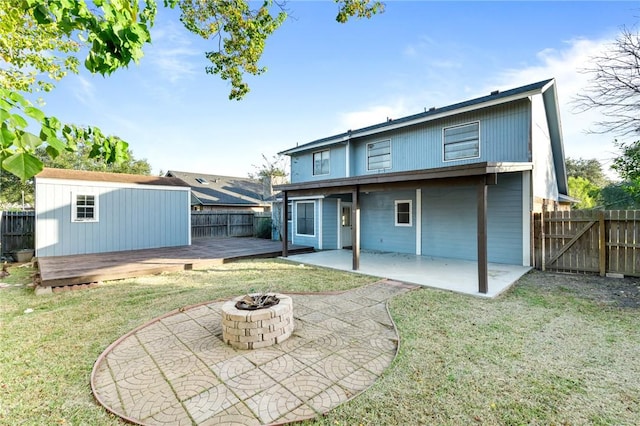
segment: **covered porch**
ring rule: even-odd
[[[473,261],[406,254],[361,250],[359,270],[353,272],[441,289],[478,296],[494,297],[505,291],[521,277],[529,271],[532,267],[494,263],[488,263],[487,268],[488,292],[480,292],[478,286],[478,275],[477,262]],[[299,262],[303,264],[319,266],[352,272],[352,250],[328,250],[317,252],[293,255],[288,255],[288,260]]]
[[[375,251],[379,249],[369,241],[369,246],[362,245],[363,237],[377,236],[380,229],[370,226],[368,232],[362,233],[362,219],[371,219],[371,211],[382,207],[367,210],[361,215],[363,199],[373,193],[390,193],[397,191],[415,191],[408,200],[400,200],[408,204],[409,216],[412,211],[411,202],[415,205],[415,222],[407,221],[405,229],[412,228],[412,235],[399,237],[395,240],[415,244],[415,250],[406,246],[387,255],[397,258],[405,256],[399,253],[410,253],[408,263],[422,262],[431,263],[431,268],[441,269],[435,265],[458,261],[470,275],[465,277],[465,293],[489,295],[497,295],[528,270],[530,262],[531,163],[497,163],[483,162],[464,165],[414,171],[397,172],[295,183],[275,187],[283,192],[283,205],[287,206],[290,200],[303,200],[315,197],[328,199],[332,196],[345,196],[351,209],[350,234],[351,247],[337,246],[353,249],[348,251],[349,263],[345,269],[392,278],[389,271],[389,262],[381,268],[383,273],[367,272],[363,263],[363,247]],[[475,259],[470,261],[446,259],[444,263],[430,260],[443,256],[458,257],[458,252],[424,252],[427,240],[423,232],[423,192],[435,188],[447,193],[458,188],[468,188],[464,200],[472,203],[462,206],[466,213],[475,210],[475,217],[462,217],[459,210],[441,210],[439,215],[451,218],[449,230],[459,229],[461,224],[468,225],[469,235],[458,241],[456,249],[464,250],[463,259]],[[498,265],[489,262],[488,245],[488,186],[498,186],[498,175],[521,174],[516,189],[515,207],[506,205],[501,211],[494,211],[494,230],[503,226],[497,213],[510,212],[516,215],[510,220],[517,225],[507,238],[518,243],[511,252],[521,257],[512,265],[513,259],[507,259],[504,266],[490,271],[490,265]],[[323,221],[319,219],[317,229],[303,233],[320,240],[315,249],[323,250]],[[504,268],[521,272],[513,279],[505,278],[509,283],[489,279],[494,275],[503,275]],[[334,258],[336,264],[330,263],[322,265],[342,269],[343,258]],[[282,221],[283,235],[289,235],[289,221],[283,216]],[[418,274],[413,274],[410,279],[395,278],[409,282],[423,283],[415,280]],[[288,257],[287,245],[283,241],[282,256]],[[393,199],[381,201],[379,205],[393,205]],[[448,239],[448,235],[439,235],[440,241]],[[377,268],[376,262],[381,259],[376,259],[369,267]],[[394,251],[381,248],[383,252]],[[396,234],[400,235],[399,227]],[[472,284],[474,288],[466,287]]]

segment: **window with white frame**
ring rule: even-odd
[[[313,176],[322,175],[328,175],[330,172],[330,150],[325,150],[313,153]]]
[[[395,200],[395,226],[412,226],[412,200]]]
[[[78,193],[72,193],[72,222],[98,222],[98,196],[94,194]]]
[[[292,204],[290,203],[287,204],[286,219],[287,221],[291,221],[292,219]]]
[[[478,158],[480,155],[479,132],[479,121],[467,124],[450,127],[443,129],[443,155],[444,161],[450,161],[471,158]]]
[[[391,145],[390,140],[375,142],[367,144],[367,170],[371,171],[387,169],[391,169]]]
[[[296,203],[296,235],[315,236],[315,231],[314,227],[315,223],[315,202],[311,201],[312,202],[300,202]]]

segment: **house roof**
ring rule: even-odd
[[[104,172],[50,168],[45,168],[40,173],[36,175],[36,179],[41,178],[73,180],[96,182],[129,183],[134,184],[181,187],[188,187],[189,185],[180,179],[173,177],[166,177]]]
[[[445,117],[469,111],[509,102],[544,92],[555,83],[555,79],[549,79],[501,92],[497,91],[493,92],[489,95],[462,102],[439,108],[432,108],[424,112],[396,119],[389,119],[388,121],[359,129],[353,130],[313,141],[281,152],[278,154],[289,155],[335,144],[344,143],[353,138],[367,136]]]
[[[178,178],[184,181],[191,187],[192,195],[192,204],[199,204],[211,206],[228,206],[241,207],[264,206],[270,205],[264,195],[264,188],[262,182],[253,179],[240,177],[235,177],[169,170],[165,175]]]
[[[390,119],[385,122],[355,130],[350,130],[346,132],[320,139],[279,152],[283,155],[290,155],[298,153],[346,143],[353,138],[364,137],[443,118],[450,116],[519,100],[538,94],[542,95],[548,124],[554,165],[559,193],[568,194],[568,188],[560,116],[556,90],[555,79],[548,79],[505,91],[495,91],[488,95],[439,108],[432,108],[420,113],[396,119]]]

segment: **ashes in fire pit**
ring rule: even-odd
[[[241,310],[254,310],[267,308],[278,304],[281,300],[274,294],[255,294],[253,295],[246,295],[240,300],[236,302],[235,307]]]

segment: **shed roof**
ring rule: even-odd
[[[190,186],[179,178],[171,177],[152,176],[118,173],[101,172],[78,170],[51,168],[45,168],[40,173],[36,175],[36,179],[41,178],[75,180],[97,182],[129,183],[134,184],[162,186],[189,187]]]
[[[192,204],[199,204],[211,206],[232,206],[237,207],[268,206],[269,202],[266,200],[264,188],[262,182],[250,178],[225,176],[169,170],[166,175],[175,177],[180,179],[187,183],[191,188],[192,194]]]

